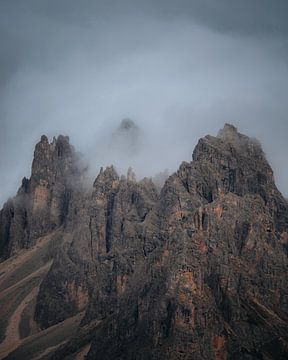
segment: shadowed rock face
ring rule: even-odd
[[[85,311],[77,336],[47,357],[60,360],[92,343],[86,359],[287,359],[288,353],[287,249],[288,245],[288,204],[276,188],[272,171],[258,142],[238,133],[234,126],[226,124],[217,137],[207,136],[199,141],[194,151],[192,163],[182,163],[178,171],[169,177],[159,195],[151,180],[147,179],[137,182],[131,168],[126,178],[120,178],[112,166],[100,171],[90,192],[70,185],[80,180],[81,172],[77,167],[74,151],[65,137],[60,137],[50,145],[44,136],[36,147],[30,180],[25,180],[16,197],[6,203],[1,213],[1,253],[4,258],[35,241],[38,236],[60,226],[66,239],[54,257],[53,265],[41,284],[35,308],[35,319],[43,329]],[[21,220],[27,211],[26,224]]]
[[[71,198],[67,221],[66,230],[72,232],[72,242],[64,248],[54,262],[51,271],[43,282],[39,293],[36,311],[36,318],[41,325],[46,327],[73,315],[82,310],[87,304],[89,316],[85,316],[84,323],[92,318],[103,319],[117,306],[118,296],[125,292],[129,276],[134,270],[138,263],[145,259],[145,245],[143,237],[143,228],[147,217],[158,197],[157,191],[151,181],[143,181],[139,183],[125,179],[120,180],[114,168],[108,167],[100,172],[94,183],[92,193],[84,198],[78,195]],[[73,284],[74,296],[70,290],[71,284]],[[55,313],[55,307],[60,310]]]

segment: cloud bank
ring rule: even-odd
[[[43,132],[50,137],[60,134],[69,135],[74,146],[88,158],[95,175],[101,166],[114,164],[123,172],[132,165],[139,177],[152,175],[167,168],[172,173],[184,159],[189,161],[198,138],[207,134],[216,134],[226,121],[232,123],[241,131],[259,139],[274,169],[278,187],[287,196],[288,161],[287,157],[288,109],[287,95],[288,91],[288,26],[285,18],[288,10],[287,1],[249,0],[237,1],[219,0],[216,5],[213,0],[180,1],[134,1],[130,0],[108,1],[45,0],[7,1],[0,2],[0,38],[2,46],[0,62],[0,173],[0,203],[15,193],[23,176],[29,176],[34,146]],[[132,119],[138,131],[137,149],[118,127],[124,118]]]

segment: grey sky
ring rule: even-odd
[[[61,0],[0,0],[0,119],[1,123],[0,142],[0,204],[16,191],[23,176],[29,176],[34,146],[43,132],[51,137],[60,133],[69,135],[77,150],[83,152],[90,162],[95,176],[99,166],[115,163],[122,172],[131,164],[139,176],[151,175],[166,168],[174,171],[182,161],[191,159],[192,151],[199,137],[209,133],[214,135],[225,122],[232,122],[243,132],[259,139],[273,167],[280,190],[287,195],[288,163],[287,155],[288,111],[288,24],[287,20],[288,4],[287,0],[159,0],[119,0],[115,1]],[[110,146],[122,118],[132,118],[142,132],[138,151],[127,152],[123,140],[120,147]]]

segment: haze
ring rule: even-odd
[[[23,176],[29,177],[34,146],[42,134],[52,137],[61,133],[70,136],[71,143],[87,158],[96,176],[100,166],[115,164],[122,173],[131,165],[139,177],[152,175],[163,170],[175,171],[183,160],[189,161],[194,147],[199,138],[209,133],[215,135],[225,122],[233,123],[242,132],[259,139],[272,165],[279,188],[287,196],[288,161],[287,157],[288,109],[288,25],[287,18],[288,4],[286,0],[176,0],[141,0],[94,1],[82,0],[0,0],[0,36],[1,46],[0,69],[0,119],[1,123],[0,142],[0,203],[15,194]],[[132,137],[118,134],[122,118],[132,119],[137,129],[132,131]]]

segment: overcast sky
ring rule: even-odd
[[[0,0],[0,175],[0,204],[16,192],[23,176],[29,177],[34,147],[42,133],[51,137],[60,133],[70,136],[71,143],[90,160],[95,175],[101,165],[116,164],[121,172],[132,164],[139,177],[153,174],[166,168],[173,172],[183,160],[189,161],[198,138],[207,134],[215,135],[225,122],[233,123],[242,132],[259,139],[273,167],[279,188],[287,197],[288,193],[288,95],[288,0],[114,0]],[[119,124],[123,118],[131,118],[137,125],[137,146],[130,149],[129,141],[119,135]]]

